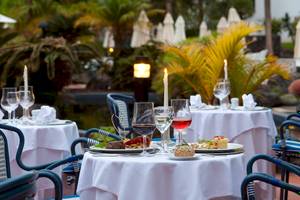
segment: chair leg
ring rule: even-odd
[[[285,182],[288,183],[289,183],[289,173],[290,172],[286,171],[285,178]],[[284,197],[285,200],[288,200],[288,190],[285,190]]]
[[[75,172],[75,182],[74,195],[76,195],[78,183],[79,177],[79,172]]]
[[[286,177],[286,170],[282,169],[281,170],[281,181],[285,181],[286,180],[285,175]],[[280,200],[283,200],[285,195],[285,191],[282,187],[280,190]]]

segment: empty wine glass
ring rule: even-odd
[[[1,106],[2,108],[8,112],[8,119],[11,123],[12,116],[12,114],[11,116],[13,110],[14,110],[9,103],[8,98],[8,93],[11,92],[15,92],[18,90],[14,87],[6,87],[2,89]]]
[[[23,109],[24,113],[23,114],[23,119],[24,121],[29,120],[30,115],[29,112],[29,108],[33,105],[35,100],[33,92],[32,93],[29,89],[27,92],[23,91],[19,91],[20,104]]]
[[[18,108],[20,100],[19,99],[19,93],[15,91],[16,92],[8,92],[7,95],[7,101],[12,110],[12,112],[16,112],[14,111]],[[13,115],[12,118],[12,122],[15,123],[15,115]]]
[[[138,134],[142,135],[143,139],[143,151],[141,155],[145,156],[149,155],[146,151],[148,141],[147,136],[152,135],[156,127],[155,124],[153,108],[154,106],[152,102],[136,102],[134,105],[133,117],[132,124],[133,131],[137,133]]]
[[[180,146],[183,142],[183,140],[182,131],[190,125],[192,121],[192,119],[189,107],[188,99],[172,99],[171,102],[171,106],[173,107],[174,111],[174,117],[171,126],[178,131],[178,143]]]
[[[219,99],[220,103],[220,109],[226,109],[227,107],[227,106],[223,101],[230,93],[230,85],[229,81],[224,79],[220,79],[215,86],[213,92],[214,92],[214,96]]]
[[[154,110],[155,122],[156,128],[160,131],[161,135],[161,142],[163,150],[165,153],[168,152],[168,145],[166,140],[165,139],[164,135],[170,126],[172,122],[174,114],[173,107],[165,107],[161,106],[159,107],[155,107]]]

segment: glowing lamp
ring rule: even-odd
[[[133,67],[134,67],[134,78],[149,78],[150,76],[151,64],[150,66],[149,61],[147,57],[138,57],[137,56],[136,61]]]

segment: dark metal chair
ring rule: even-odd
[[[299,166],[294,165],[286,161],[281,160],[281,159],[270,156],[269,155],[259,154],[250,159],[247,165],[247,175],[243,181],[241,185],[241,195],[243,200],[255,200],[254,181],[259,181],[267,183],[285,190],[287,191],[291,191],[299,195],[300,193],[300,187],[298,186],[293,185],[281,180],[279,180],[274,177],[264,173],[253,173],[252,168],[253,168],[253,164],[258,160],[265,160],[274,164],[279,167],[283,170],[291,172],[297,175],[298,176],[300,176],[300,170]]]
[[[282,123],[279,130],[280,136],[279,140],[274,144],[272,148],[276,153],[277,157],[281,159],[290,163],[299,164],[300,153],[300,141],[295,140],[295,139],[290,137],[290,130],[296,127],[300,129],[300,121],[295,120],[292,118],[296,117],[299,118],[298,114],[292,114]],[[284,169],[282,170],[281,171],[281,180],[287,183],[289,183],[289,172]],[[288,199],[288,193],[285,189],[281,189],[280,195],[280,199]]]
[[[131,121],[133,113],[133,106],[135,101],[134,97],[122,94],[114,93],[111,93],[107,94],[107,103],[110,111],[112,115],[112,122],[114,125],[117,132],[121,130],[124,131],[128,131],[128,135],[132,132]]]
[[[36,169],[43,169],[40,167],[29,167],[24,164],[21,159],[21,156],[24,145],[24,137],[22,133],[14,128],[6,125],[0,124],[0,199],[25,199],[29,199],[34,196],[36,191],[35,187],[35,183],[37,179],[41,177],[45,177],[49,179],[54,183],[55,187],[55,199],[58,200],[62,199],[62,184],[60,178],[54,173],[48,170],[44,170],[35,172],[32,172],[28,174],[17,177],[12,178],[11,176],[9,158],[8,146],[6,137],[2,130],[10,130],[15,132],[19,135],[20,141],[17,150],[16,160],[19,166],[24,169],[29,171]]]

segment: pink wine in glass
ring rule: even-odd
[[[174,118],[171,126],[174,128],[179,130],[187,128],[187,127],[191,124],[192,120],[191,118],[181,118],[177,119],[179,118]]]

